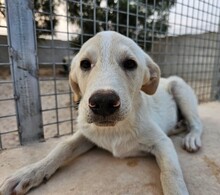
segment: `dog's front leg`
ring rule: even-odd
[[[44,181],[48,180],[55,171],[60,167],[64,165],[69,161],[75,158],[81,154],[87,151],[94,145],[86,139],[80,132],[76,132],[70,139],[66,140],[55,147],[45,158],[38,162],[30,165],[19,170],[6,179],[0,186],[0,195],[9,195],[14,194],[12,195],[20,194],[18,195],[24,194],[32,188],[39,185]]]
[[[148,123],[148,125],[149,131],[143,131],[140,137],[141,146],[142,150],[152,153],[155,157],[161,171],[161,173],[160,177],[164,195],[187,195],[189,194],[185,183],[184,180],[182,172],[176,152],[173,144],[169,137],[163,132],[157,124]]]
[[[177,155],[173,144],[171,140],[165,135],[163,135],[161,139],[157,140],[157,142],[153,144],[150,150],[150,151],[155,157],[161,171],[161,173],[160,177],[164,195],[187,195],[189,194],[184,181],[182,172],[179,163]]]
[[[155,156],[158,164],[160,168],[161,172],[160,179],[161,177],[161,182],[164,194],[167,195],[187,195],[189,194],[185,183],[184,180],[182,172],[178,159],[174,146],[171,140],[167,137],[163,138],[159,141],[159,142],[154,145],[151,151]]]

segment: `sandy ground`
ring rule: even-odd
[[[45,139],[58,136],[72,133],[74,130],[75,121],[77,114],[75,110],[71,108],[71,98],[69,85],[68,80],[68,75],[63,74],[62,69],[57,69],[56,75],[57,75],[56,81],[54,80],[47,80],[53,78],[48,76],[50,76],[53,74],[52,69],[41,69],[40,74],[41,81],[40,82],[41,103],[42,105],[43,115],[44,133]],[[3,148],[11,148],[19,146],[20,144],[17,125],[15,113],[16,113],[15,104],[14,100],[9,100],[5,101],[0,101],[0,133],[3,133],[0,136]],[[13,98],[13,83],[0,83],[0,99]],[[7,72],[8,71],[2,71],[0,75],[0,81],[11,81],[11,79]],[[56,96],[52,95],[56,93]],[[12,117],[6,117],[10,115]]]

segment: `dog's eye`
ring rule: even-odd
[[[86,60],[82,60],[80,64],[81,69],[85,71],[87,71],[91,69],[91,62],[89,60],[85,59]]]
[[[137,64],[134,60],[130,59],[126,59],[125,62],[124,60],[122,64],[124,69],[127,70],[133,70],[137,68]]]

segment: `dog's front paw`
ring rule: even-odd
[[[187,134],[183,140],[183,148],[189,152],[195,152],[199,150],[201,146],[201,143],[200,134],[194,133],[195,132],[191,132]]]
[[[18,176],[19,177],[15,176],[10,176],[12,177],[7,178],[2,184],[0,188],[0,195],[15,195],[19,194],[20,195],[25,194],[28,190],[29,184],[30,186],[30,182],[27,178],[27,180],[23,179],[22,178]]]
[[[29,166],[24,168],[18,171],[14,174],[5,179],[5,180],[0,186],[0,195],[22,195],[26,193],[33,187],[38,185],[42,182],[44,177],[42,172],[32,165]]]
[[[168,170],[167,172],[161,173],[161,180],[162,184],[163,192],[164,195],[189,195],[189,193],[187,189],[186,185],[182,176],[183,175],[176,173],[178,172],[173,171],[169,172]]]
[[[26,173],[19,172],[9,177],[1,184],[0,189],[1,195],[20,195],[24,194],[32,187],[33,177],[32,173],[31,173],[27,171]]]

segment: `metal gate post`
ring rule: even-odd
[[[218,30],[217,34],[216,47],[216,53],[215,57],[216,56],[214,61],[213,76],[211,86],[212,84],[211,89],[211,100],[220,100],[220,17],[219,19]]]
[[[39,85],[37,55],[36,42],[35,27],[33,11],[33,0],[6,0],[7,10],[8,33],[9,49],[11,64],[11,69],[14,82],[14,89],[16,104],[17,118],[19,133],[21,144],[43,139],[44,135],[43,134],[41,106]]]

